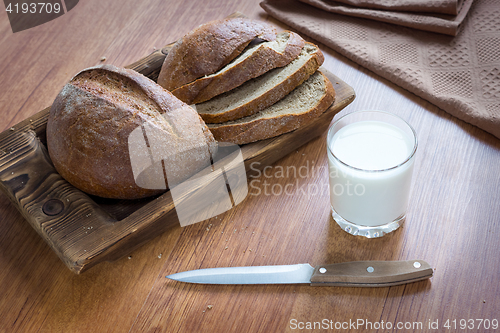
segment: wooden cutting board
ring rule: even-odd
[[[0,134],[0,187],[29,223],[49,245],[70,270],[78,274],[100,262],[114,260],[130,253],[135,249],[154,237],[179,224],[173,201],[169,191],[159,196],[138,200],[113,200],[90,196],[75,188],[61,177],[54,169],[46,148],[46,125],[50,106]],[[280,159],[325,132],[335,114],[353,101],[355,97],[355,91],[342,80],[324,69],[321,69],[333,84],[336,92],[336,99],[330,108],[311,123],[292,132],[273,138],[241,146],[247,177]],[[173,43],[136,62],[127,67],[135,70],[156,81],[163,61]],[[189,189],[200,196],[207,195],[211,179],[207,180],[194,189]]]

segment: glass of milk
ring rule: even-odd
[[[332,216],[342,229],[351,234],[371,238],[378,237],[395,230],[404,222],[409,198],[415,153],[417,148],[417,139],[415,131],[408,123],[398,116],[384,111],[359,111],[344,116],[338,120],[330,127],[327,137],[327,146],[329,166],[330,192]]]

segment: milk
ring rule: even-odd
[[[388,123],[377,121],[368,120],[351,123],[342,128],[335,133],[329,143],[328,152],[330,179],[330,195],[332,207],[336,213],[349,222],[358,225],[372,227],[388,224],[404,216],[408,203],[414,160],[412,156],[415,148],[415,139],[411,137],[401,129]]]

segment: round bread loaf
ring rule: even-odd
[[[245,18],[231,18],[227,19],[212,21],[202,25],[187,34],[172,47],[165,59],[158,78],[158,84],[170,91],[206,75],[213,74],[227,64],[242,52],[249,43],[256,38],[271,41],[276,39],[276,29],[266,23]]]
[[[170,184],[178,183],[210,164],[210,158],[217,150],[217,143],[203,121],[194,110],[148,78],[132,70],[105,65],[87,69],[77,74],[62,90],[56,98],[51,108],[47,124],[47,144],[50,157],[58,173],[70,183],[86,193],[106,198],[127,199],[136,199],[158,194],[166,190]]]

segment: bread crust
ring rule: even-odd
[[[84,70],[76,75],[70,82],[66,84],[55,100],[50,111],[47,126],[47,144],[50,157],[58,173],[70,183],[86,193],[106,198],[127,199],[136,199],[162,193],[169,184],[165,183],[164,189],[149,189],[138,186],[134,178],[129,150],[129,138],[132,132],[147,123],[154,127],[161,134],[169,135],[169,144],[165,146],[165,154],[174,153],[180,146],[195,142],[207,144],[206,154],[214,153],[216,149],[216,142],[204,123],[194,110],[152,81],[135,71],[108,65],[104,65]],[[205,166],[203,159],[193,158],[184,175],[178,177],[186,177]],[[162,180],[164,169],[160,168],[155,176]]]
[[[264,119],[260,118],[249,122],[233,124],[227,124],[209,125],[210,130],[218,142],[229,142],[241,145],[277,136],[294,130],[305,125],[326,111],[335,100],[335,91],[332,84],[322,72],[321,74],[325,83],[325,92],[323,96],[313,108],[307,112],[300,114],[281,115],[277,117]]]
[[[223,67],[240,54],[249,43],[256,38],[268,41],[275,40],[277,31],[274,27],[263,22],[245,18],[231,18],[220,20],[212,21],[202,25],[187,34],[172,47],[165,59],[158,78],[158,84],[170,91],[204,76],[214,73]]]
[[[218,74],[204,77],[182,86],[172,91],[173,95],[188,104],[196,104],[204,102],[214,97],[237,87],[249,80],[265,73],[274,68],[286,66],[300,54],[305,42],[297,33],[286,31],[289,36],[284,52],[280,53],[268,47],[260,47],[250,56],[234,66]]]
[[[268,107],[282,99],[289,93],[309,78],[321,65],[324,61],[324,56],[319,48],[316,47],[317,51],[313,53],[306,63],[280,84],[274,87],[263,94],[240,106],[225,112],[217,114],[200,112],[200,108],[198,108],[198,112],[206,123],[221,123],[238,119],[254,114]],[[313,43],[306,43],[306,45],[315,46]]]

